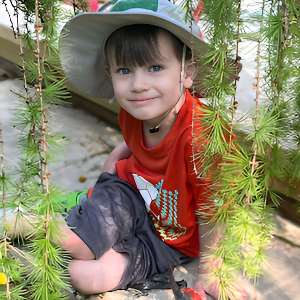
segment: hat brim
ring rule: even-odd
[[[112,98],[114,94],[111,81],[105,71],[105,60],[103,51],[105,42],[112,32],[123,26],[135,24],[147,24],[159,26],[169,31],[178,37],[184,43],[193,50],[194,56],[198,56],[207,52],[209,46],[193,32],[188,32],[186,27],[181,23],[167,16],[148,10],[136,10],[136,12],[129,11],[117,12],[107,12],[85,13],[78,15],[67,22],[64,28],[60,43],[60,50],[61,64],[69,81],[75,86],[86,94],[93,97],[100,98]]]

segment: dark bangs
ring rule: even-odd
[[[158,34],[163,31],[167,33],[170,37],[172,42],[175,54],[179,62],[181,63],[183,47],[183,43],[178,38],[168,31],[154,25],[142,24],[135,24],[122,27],[113,32],[106,41],[105,48],[106,65],[109,66],[111,61],[115,61],[118,66],[131,66],[135,67],[156,64],[158,59],[163,58],[160,52],[157,41]],[[191,52],[188,47],[186,59],[191,59]]]

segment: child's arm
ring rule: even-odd
[[[102,172],[107,172],[113,174],[117,173],[116,172],[116,170],[115,163],[123,159],[124,159],[128,158],[131,154],[132,153],[125,142],[126,141],[124,141],[115,148],[111,153],[105,163],[103,167]]]

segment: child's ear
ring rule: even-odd
[[[105,70],[110,79],[111,79],[111,77],[110,70],[108,66],[105,66]]]
[[[183,84],[184,88],[188,89],[189,88],[192,86],[193,82],[194,79],[197,73],[197,68],[195,63],[191,62],[187,67],[186,69],[185,76]]]

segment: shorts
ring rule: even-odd
[[[132,285],[139,283],[156,274],[162,274],[169,270],[170,266],[174,267],[183,263],[188,262],[192,259],[183,253],[167,245],[157,234],[153,223],[150,216],[145,207],[144,201],[137,190],[128,183],[117,176],[106,173],[102,173],[97,182],[90,197],[80,205],[72,207],[66,219],[68,225],[86,244],[94,254],[97,260],[107,251],[111,248],[120,253],[127,253],[129,256],[129,262],[127,267],[119,284],[115,289],[124,289]]]

